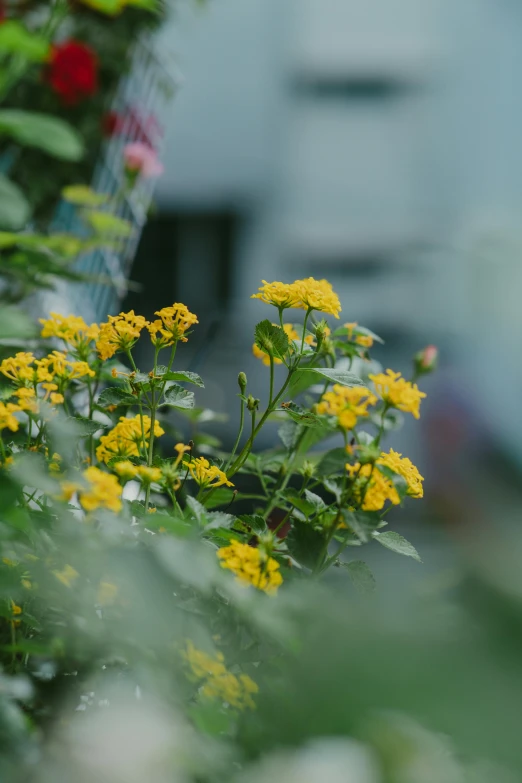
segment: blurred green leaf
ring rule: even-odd
[[[365,562],[359,560],[348,563],[342,563],[343,567],[347,569],[352,582],[357,591],[362,594],[366,594],[375,592],[376,586],[376,581],[369,567]]]
[[[3,20],[0,26],[0,54],[20,55],[25,59],[35,62],[43,62],[48,59],[50,51],[50,44],[48,40],[37,33],[31,32],[19,21],[13,19]]]
[[[198,374],[188,371],[173,371],[167,372],[167,368],[163,366],[158,366],[156,369],[156,374],[162,376],[163,380],[170,381],[178,381],[191,383],[199,387],[204,387],[204,384],[201,378]]]
[[[129,406],[137,404],[137,398],[120,388],[116,387],[111,387],[104,390],[100,395],[97,402],[98,405],[103,408],[114,405],[117,406]]]
[[[62,191],[62,198],[66,201],[77,206],[92,207],[96,207],[105,204],[110,198],[105,194],[98,193],[88,186],[86,185],[71,185],[66,187]]]
[[[15,230],[24,228],[30,216],[30,207],[28,202],[19,187],[2,174],[0,174],[0,227],[9,230]]]
[[[55,116],[15,109],[0,109],[0,135],[8,135],[20,144],[37,148],[56,158],[67,161],[79,161],[85,152],[83,142],[77,131],[65,121]],[[4,26],[0,25],[0,34]]]
[[[289,344],[288,337],[282,328],[274,325],[268,320],[264,320],[256,325],[255,330],[255,343],[264,352],[277,358],[283,359],[288,350]]]
[[[132,236],[134,232],[134,228],[130,222],[124,219],[106,212],[95,210],[90,210],[83,213],[84,219],[99,236],[117,236],[126,238]]]

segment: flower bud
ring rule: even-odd
[[[368,464],[374,464],[381,454],[381,451],[379,447],[372,444],[367,445],[360,445],[358,448],[358,460],[361,465]]]
[[[415,355],[414,360],[415,370],[418,375],[427,374],[432,372],[437,368],[438,360],[438,351],[437,347],[433,345],[429,345]]]
[[[306,459],[303,463],[300,471],[305,479],[311,479],[313,476],[315,471],[315,467],[313,463]]]
[[[259,399],[255,398],[251,395],[249,395],[247,399],[247,409],[251,412],[257,410],[259,405],[260,401]]]
[[[240,390],[241,394],[244,394],[246,390],[247,384],[247,378],[245,373],[244,372],[240,372],[238,376],[238,383]]]

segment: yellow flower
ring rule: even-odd
[[[97,603],[102,606],[107,606],[113,604],[117,596],[119,590],[117,585],[106,581],[102,581],[99,585],[97,595]]]
[[[252,347],[253,355],[257,358],[261,359],[266,366],[270,366],[270,356],[261,349],[254,343]],[[301,339],[293,324],[284,324],[283,328],[290,342],[294,341],[298,341]],[[305,343],[309,345],[314,344],[314,336],[310,334],[305,337]],[[274,364],[279,365],[283,363],[281,359],[274,357]]]
[[[64,352],[54,351],[41,361],[41,366],[46,366],[52,374],[62,380],[69,380],[78,379],[84,377],[94,377],[95,373],[85,361],[70,361]]]
[[[135,315],[133,310],[126,313],[121,313],[117,316],[108,316],[108,322],[101,324],[99,335],[96,344],[96,348],[100,357],[104,360],[111,358],[116,352],[129,350],[136,342],[139,339],[142,329],[149,325],[143,316]]]
[[[162,472],[160,468],[145,466],[141,466],[138,468],[138,472],[141,478],[144,483],[148,483],[157,482],[161,480],[162,476]]]
[[[79,574],[73,567],[69,565],[65,565],[62,570],[55,570],[52,572],[57,579],[65,586],[69,588],[71,587],[79,576]]]
[[[53,453],[52,460],[49,464],[49,471],[52,472],[58,473],[61,471],[62,467],[60,463],[62,462],[62,457],[57,453]]]
[[[224,485],[229,486],[234,486],[232,482],[228,481],[226,474],[216,466],[211,466],[208,460],[202,456],[194,459],[188,464],[188,468],[192,476],[200,486],[207,487],[218,487]]]
[[[13,414],[22,410],[19,406],[13,403],[6,403],[0,402],[0,431],[7,428],[13,432],[16,432],[19,428],[19,422]]]
[[[12,599],[11,601],[11,610],[12,614],[16,616],[22,614],[22,608],[16,604]]]
[[[128,460],[123,460],[113,465],[113,469],[123,481],[127,481],[135,478],[138,474],[138,467]]]
[[[220,548],[217,553],[222,568],[228,569],[235,573],[238,581],[245,584],[251,584],[270,595],[275,595],[283,580],[279,570],[280,566],[278,562],[264,553],[258,548],[251,547],[236,540],[232,540],[229,546]]]
[[[100,438],[100,444],[97,448],[96,455],[98,460],[107,463],[115,456],[129,457],[140,455],[140,446],[147,450],[149,443],[151,420],[148,415],[140,416],[139,414],[132,418],[120,417],[118,424],[107,434]],[[154,433],[155,437],[163,436],[164,432],[156,419],[154,427]]]
[[[367,376],[374,383],[376,391],[389,406],[394,407],[404,412],[411,413],[416,419],[420,419],[420,404],[422,399],[426,397],[426,394],[420,391],[417,386],[401,377],[401,373],[387,369],[386,374],[382,373]]]
[[[44,338],[55,337],[61,339],[66,343],[76,348],[85,346],[92,341],[97,339],[100,331],[98,325],[93,323],[89,327],[81,317],[72,315],[64,316],[55,312],[50,312],[50,319],[39,319],[42,326],[41,336]]]
[[[403,477],[406,481],[408,486],[407,493],[410,496],[416,498],[423,498],[423,479],[415,465],[407,458],[403,458],[401,454],[396,452],[392,448],[388,454],[382,453],[380,458],[377,463],[379,465],[384,465]]]
[[[93,511],[99,508],[105,508],[115,512],[119,512],[122,506],[121,495],[121,488],[116,477],[103,471],[93,466],[86,469],[82,474],[87,483],[87,488],[82,487],[78,491],[80,504],[87,511]]]
[[[14,381],[20,383],[27,381],[33,381],[34,375],[34,370],[32,365],[35,360],[34,354],[27,352],[17,352],[14,357],[9,357],[3,360],[0,364],[0,370],[5,376]]]
[[[34,413],[37,412],[38,406],[36,398],[35,389],[23,386],[14,391],[14,396],[18,398],[18,405],[20,410]]]
[[[353,322],[344,324],[344,326],[348,331],[347,337],[348,341],[352,341],[361,346],[367,348],[371,348],[374,343],[374,339],[369,335],[361,334],[357,333],[358,322]]]
[[[364,417],[368,416],[368,406],[375,405],[378,401],[377,397],[364,387],[345,387],[335,383],[332,390],[324,394],[322,400],[317,406],[317,412],[321,414],[325,414],[337,416],[339,424],[343,429],[348,430],[352,429],[356,425],[358,417]]]
[[[191,326],[199,323],[196,315],[190,312],[186,305],[179,303],[175,303],[170,307],[166,307],[154,313],[160,318],[148,325],[148,329],[150,334],[152,343],[156,346],[163,347],[174,345],[177,341],[187,342],[187,338],[185,335]]]
[[[374,467],[369,463],[362,466],[358,463],[354,465],[346,465],[347,472],[352,476],[356,475],[356,489],[354,493],[355,498],[362,503],[362,509],[366,511],[380,511],[388,500],[394,505],[400,504],[400,498],[392,479],[379,470],[380,465],[388,468],[400,475],[406,480],[408,487],[407,494],[415,498],[423,498],[423,478],[410,460],[391,450],[388,454],[382,452]]]
[[[288,284],[280,282],[275,282],[269,283],[263,279],[263,285],[258,289],[259,293],[252,295],[251,298],[254,298],[282,309],[300,307],[300,296],[295,284]]]
[[[256,704],[251,696],[259,691],[258,685],[246,674],[236,675],[230,672],[225,665],[223,653],[218,652],[213,656],[197,649],[191,640],[187,640],[185,648],[181,654],[189,668],[191,678],[200,684],[200,692],[202,696],[210,700],[222,701],[234,708],[241,710],[247,708],[254,709]]]
[[[312,277],[295,281],[294,285],[299,294],[299,307],[303,309],[312,309],[327,313],[339,319],[339,313],[341,310],[341,305],[337,295],[328,281],[324,279],[320,280],[316,280]]]
[[[178,453],[174,463],[174,467],[177,467],[182,460],[184,454],[191,451],[191,447],[182,443],[179,443],[174,446],[174,450]]]

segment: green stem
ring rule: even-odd
[[[301,343],[300,354],[304,353],[303,352],[304,347],[306,330],[307,324],[308,319],[312,310],[308,309],[305,316],[304,320],[303,329],[302,339]]]
[[[273,401],[274,383],[274,358],[272,354],[269,355],[270,363],[270,377],[269,400],[269,407],[271,406]]]
[[[147,467],[152,465],[154,442],[154,432],[156,417],[156,411],[157,407],[154,384],[154,379],[151,383],[151,418],[149,438],[149,445],[147,459]],[[148,509],[149,505],[151,487],[151,483],[149,482],[146,487],[145,502],[145,509]],[[153,371],[153,375],[156,375],[157,360],[159,352],[159,348],[156,346],[155,350]],[[161,398],[161,392],[158,400]]]
[[[239,445],[243,430],[244,426],[244,420],[245,402],[242,398],[240,401],[240,418],[239,431],[234,445],[231,454],[224,470],[225,474],[233,459]]]

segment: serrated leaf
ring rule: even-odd
[[[137,398],[120,388],[116,387],[111,387],[104,390],[99,397],[97,403],[100,407],[107,407],[112,405],[121,406],[129,406],[137,403]]]
[[[255,343],[264,352],[277,358],[282,359],[288,351],[289,345],[288,337],[282,328],[274,325],[267,319],[255,325]]]
[[[71,185],[64,188],[61,193],[63,199],[69,203],[79,206],[90,207],[98,207],[108,202],[109,196],[105,194],[98,193],[88,186],[79,184],[81,185]]]
[[[205,501],[207,509],[212,509],[221,506],[229,506],[235,495],[235,491],[225,487],[219,487],[210,494],[209,498]]]
[[[156,374],[162,377],[163,380],[170,381],[178,381],[190,383],[199,387],[204,388],[204,384],[200,376],[196,373],[189,371],[173,371],[167,372],[167,368],[163,366],[158,366],[156,369]]]
[[[266,532],[267,526],[265,519],[259,515],[241,515],[238,520],[245,525],[248,532],[253,532],[258,534]]]
[[[347,569],[351,580],[358,593],[363,594],[367,594],[375,592],[376,586],[376,581],[370,569],[366,563],[362,561],[353,561],[349,563],[343,563],[343,567]]]
[[[387,548],[397,553],[414,559],[421,563],[422,561],[415,547],[401,535],[393,531],[388,531],[383,533],[375,532],[372,534],[374,539]]]
[[[305,490],[305,495],[306,499],[316,510],[320,510],[325,509],[326,505],[324,501],[321,497],[314,493],[308,490]]]
[[[325,539],[324,533],[315,529],[312,525],[295,521],[286,539],[288,550],[291,555],[297,562],[306,567],[312,569],[316,566],[321,553],[324,547]]]
[[[194,407],[195,401],[194,393],[187,390],[177,384],[174,384],[165,391],[164,398],[162,405],[167,405],[171,407],[183,409],[190,409]]]
[[[313,374],[315,378],[315,382],[325,379],[329,380],[332,383],[339,384],[348,387],[366,387],[365,383],[355,374],[343,369],[327,368],[302,368],[297,371],[296,375],[303,373]]]
[[[324,425],[324,420],[312,411],[304,408],[292,402],[282,404],[282,409],[289,414],[290,417],[299,424],[308,427],[316,427]]]
[[[197,500],[193,497],[189,495],[186,499],[187,505],[192,512],[198,523],[204,522],[206,518],[206,511],[204,506]]]
[[[283,425],[279,428],[278,433],[279,437],[283,443],[283,444],[288,450],[292,450],[296,446],[303,429],[295,421],[290,420],[283,423]]]
[[[230,514],[219,512],[211,512],[207,514],[208,523],[205,525],[204,532],[216,529],[229,529],[234,524],[236,517]]]
[[[73,417],[69,417],[67,421],[74,425],[78,433],[79,437],[85,437],[93,434],[99,430],[107,428],[105,424],[84,417],[77,416]]]

